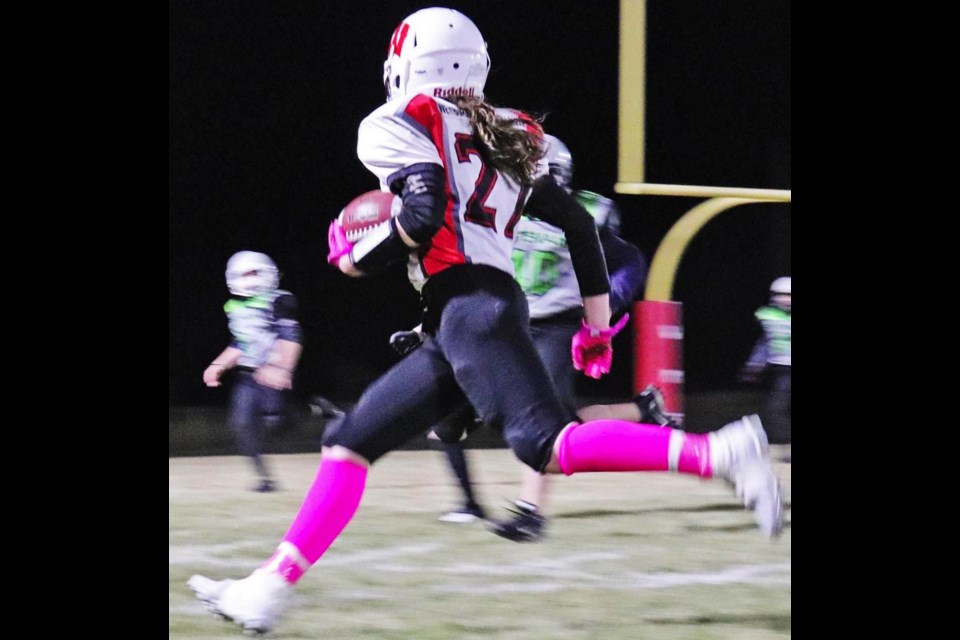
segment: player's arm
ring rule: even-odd
[[[743,382],[750,383],[756,383],[760,381],[762,374],[766,367],[769,351],[769,346],[765,336],[761,336],[757,341],[746,361],[738,373],[738,379]]]
[[[302,334],[298,316],[298,307],[296,297],[285,291],[274,302],[274,327],[278,336],[271,349],[264,364],[253,373],[256,383],[276,389],[292,389],[292,379],[302,352]]]
[[[388,183],[392,192],[400,196],[402,203],[401,211],[386,224],[376,228],[358,241],[351,251],[341,258],[341,270],[345,270],[343,262],[348,261],[346,273],[350,275],[372,274],[379,273],[392,264],[406,259],[410,251],[429,241],[442,226],[447,202],[444,186],[445,174],[442,165],[430,163],[419,163],[403,169],[390,176]]]
[[[599,236],[606,260],[610,283],[610,304],[614,313],[627,310],[632,302],[641,291],[646,281],[648,271],[647,260],[639,248],[608,231],[600,230]]]
[[[611,311],[609,295],[610,285],[604,254],[592,216],[565,190],[557,184],[551,176],[543,176],[534,183],[530,197],[527,202],[526,209],[536,213],[537,217],[564,230],[583,301],[585,322],[596,330],[607,330],[610,326]]]
[[[220,379],[223,373],[229,369],[233,368],[242,354],[242,350],[234,346],[230,345],[223,350],[208,366],[204,371],[203,376],[203,380],[206,385],[212,387],[220,386]]]
[[[377,228],[362,238],[347,255],[340,258],[338,265],[343,272],[354,276],[377,273],[394,263],[406,259],[411,251],[430,241],[442,226],[446,207],[445,173],[442,161],[432,139],[417,128],[411,126],[406,116],[381,109],[364,119],[359,128],[357,153],[359,158],[381,181],[391,192],[400,196],[402,203],[401,211],[387,224]]]
[[[267,362],[262,366],[264,367],[276,369],[284,373],[288,378],[292,375],[298,364],[302,350],[302,344],[298,342],[294,342],[282,339],[278,339],[274,344]]]
[[[302,331],[298,316],[299,312],[297,298],[289,293],[283,293],[274,301],[275,328],[277,332],[278,338],[267,360],[267,364],[284,370],[292,374],[298,364],[302,351]]]

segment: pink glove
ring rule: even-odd
[[[327,262],[332,266],[339,269],[339,261],[341,257],[349,253],[352,249],[354,244],[347,240],[345,233],[337,217],[331,223],[328,230],[328,238],[329,252],[327,258]]]
[[[584,371],[585,375],[595,379],[600,379],[603,374],[609,373],[612,363],[612,338],[626,325],[630,314],[626,313],[611,329],[601,330],[589,326],[584,320],[582,326],[572,339],[572,356],[575,369]]]

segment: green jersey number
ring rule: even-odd
[[[516,279],[523,290],[528,295],[543,295],[555,286],[560,275],[558,267],[561,258],[554,252],[538,250],[534,251],[515,251],[512,254]]]

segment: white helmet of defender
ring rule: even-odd
[[[791,295],[791,277],[779,277],[772,282],[770,289],[771,294]]]
[[[432,7],[417,11],[403,20],[393,33],[384,65],[383,79],[388,101],[399,97],[422,93],[445,99],[461,96],[474,96],[481,98],[490,66],[485,40],[476,25],[464,14],[449,8]]]
[[[774,280],[770,287],[770,298],[771,304],[786,311],[790,311],[792,306],[791,285],[791,277],[779,277]]]
[[[574,164],[570,150],[558,137],[544,133],[545,157],[549,172],[556,182],[569,193],[573,193],[573,184]],[[591,204],[582,203],[593,217],[598,229],[605,229],[617,236],[620,232],[620,216],[619,211],[614,205],[612,201],[606,198],[600,198]]]
[[[554,136],[549,134],[544,134],[544,142],[546,146],[546,152],[545,157],[547,161],[550,175],[552,175],[558,184],[569,192],[572,188],[573,166],[572,155],[568,148],[561,140]]]
[[[238,251],[228,260],[226,270],[226,283],[231,294],[242,297],[250,297],[269,293],[278,288],[280,275],[278,268],[270,257],[262,253],[251,251]]]

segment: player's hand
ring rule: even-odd
[[[590,326],[584,321],[578,332],[573,336],[571,350],[573,362],[575,369],[582,371],[589,377],[599,379],[611,369],[613,356],[612,339],[626,324],[629,318],[629,314],[625,314],[611,329],[601,330]]]
[[[220,377],[226,369],[223,365],[215,364],[211,364],[204,370],[203,377],[204,384],[209,387],[217,387],[221,386]]]
[[[398,331],[391,335],[389,341],[390,346],[401,356],[405,356],[417,348],[422,344],[424,339],[422,333],[412,330],[410,331]]]
[[[292,373],[287,369],[277,366],[269,364],[265,364],[257,369],[254,373],[254,379],[258,384],[278,390],[292,389]]]
[[[348,254],[352,249],[354,245],[348,239],[337,217],[331,223],[328,230],[328,240],[329,252],[327,258],[327,262],[332,266],[339,269],[339,262],[341,257]]]

